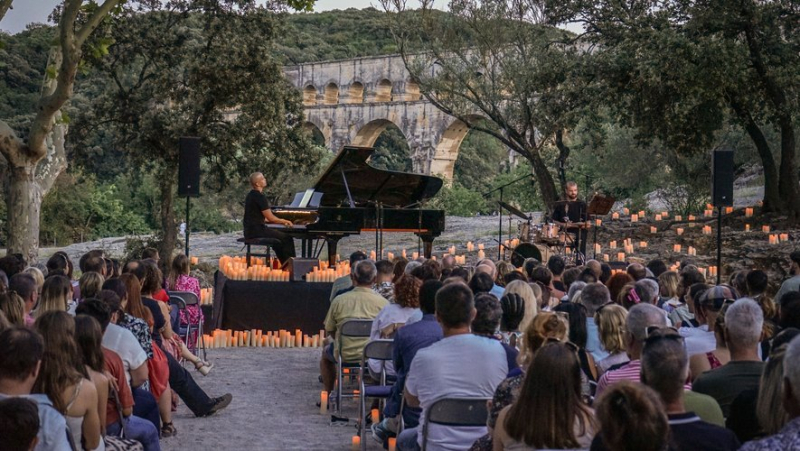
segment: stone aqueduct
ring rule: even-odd
[[[284,68],[285,75],[302,92],[306,124],[309,129],[317,128],[324,138],[326,147],[337,152],[343,145],[372,146],[380,134],[392,123],[404,134],[410,146],[414,172],[442,175],[452,179],[454,165],[460,145],[469,130],[463,122],[441,112],[421,95],[418,85],[411,80],[400,56],[383,56],[344,60],[309,63]]]

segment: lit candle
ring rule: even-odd
[[[707,225],[708,226],[704,226],[702,230],[702,233],[706,235],[711,235],[712,231],[712,229],[711,227]]]
[[[624,252],[620,252],[617,254],[618,260],[619,262],[625,261],[625,254]]]
[[[388,440],[388,451],[396,451],[396,440],[398,440],[394,437],[390,437]]]
[[[689,215],[688,217],[688,221],[695,221],[695,219],[696,219],[694,215]]]
[[[749,217],[748,218],[753,216],[753,208],[751,207],[749,207],[745,209],[745,217]]]
[[[673,249],[675,253],[680,253],[681,251],[681,245],[679,244],[675,244]]]
[[[750,231],[750,224],[745,224],[745,231],[748,232]]]
[[[676,215],[675,217],[675,221],[682,221],[682,216],[680,215]]]
[[[638,213],[638,216],[643,219],[646,215],[644,210],[640,210]]]
[[[656,214],[655,216],[655,220],[657,221],[661,221],[662,219],[662,215],[660,214]]]
[[[618,212],[614,212],[612,215],[612,220],[619,220],[620,216]]]
[[[631,222],[638,222],[639,215],[638,214],[635,214],[631,215]]]
[[[648,244],[646,241],[640,241],[639,245],[641,249],[642,248],[647,248]]]
[[[735,208],[728,206],[730,207],[726,207],[726,214],[730,214],[733,213],[734,209]]]
[[[713,210],[709,209],[705,210],[704,211],[704,216],[707,217],[712,217],[713,215]]]
[[[600,219],[596,219],[595,224],[598,227],[602,226],[602,220]]]
[[[601,253],[601,245],[598,243],[597,242],[594,246],[594,250],[595,254],[597,254]]]
[[[624,215],[626,215],[626,216],[630,214],[630,210],[628,208],[624,208],[623,211]]]
[[[682,228],[677,228],[676,231],[677,235],[682,235],[684,233],[684,229]]]
[[[379,410],[377,409],[372,409],[371,412],[371,416],[372,424],[378,424],[380,421],[379,414]]]
[[[789,236],[788,233],[783,233],[781,234],[780,235],[780,241],[784,242],[789,240]]]
[[[359,451],[360,449],[360,436],[357,435],[352,437],[351,451]]]
[[[650,233],[652,234],[656,234],[657,232],[657,227],[653,226],[651,226],[650,229]]]
[[[763,233],[769,233],[770,231],[770,226],[766,225],[765,224],[762,228]]]
[[[610,262],[610,255],[608,254],[603,254],[603,261],[606,262]]]

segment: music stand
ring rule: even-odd
[[[616,200],[614,197],[601,194],[595,193],[590,202],[588,208],[588,214],[592,216],[594,220],[596,216],[606,216],[611,210]],[[595,227],[593,234],[593,254],[595,259],[597,259],[596,245],[597,243],[597,227]]]

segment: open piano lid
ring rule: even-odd
[[[349,206],[348,188],[355,206],[361,207],[380,202],[385,206],[401,208],[411,206],[417,207],[416,203],[424,201],[434,196],[442,187],[443,181],[436,177],[419,174],[377,169],[368,165],[367,160],[373,152],[374,148],[345,146],[319,178],[314,186],[314,191],[324,193],[321,206]]]

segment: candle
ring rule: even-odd
[[[689,215],[688,217],[688,221],[695,221],[695,219],[696,219],[694,215]]]
[[[483,250],[479,250],[477,256],[479,260],[481,260],[485,258],[485,254]]]
[[[485,249],[484,244],[480,243],[479,245],[478,243],[478,248],[479,250],[483,250]]]
[[[748,218],[753,216],[753,208],[751,207],[749,207],[745,209],[745,217],[749,217]]]
[[[681,245],[679,244],[675,244],[673,250],[676,253],[680,253],[681,251]]]
[[[609,247],[611,248],[615,248],[617,247],[617,243],[616,241],[612,241],[609,243]]]
[[[761,227],[763,228],[762,229],[763,233],[769,233],[770,231],[770,226],[766,225]]]
[[[608,254],[603,254],[603,261],[606,262],[610,262],[610,255]]]
[[[360,436],[357,435],[352,437],[351,451],[359,451],[360,449]]]
[[[779,235],[779,237],[781,242],[784,242],[789,240],[789,236],[788,233],[783,233]]]
[[[623,252],[619,252],[617,255],[618,261],[621,261],[619,262],[625,261],[625,253]]]
[[[707,217],[712,217],[713,215],[713,210],[709,209],[705,210],[704,211],[704,216]]]
[[[676,231],[677,235],[682,235],[684,233],[684,229],[682,228],[677,228]]]
[[[618,212],[614,212],[612,215],[612,220],[619,220],[620,216]]]
[[[377,409],[372,409],[371,412],[371,416],[372,424],[378,424],[380,421],[379,414],[379,410]]]
[[[706,235],[711,235],[712,231],[712,229],[711,227],[707,225],[708,226],[704,226],[702,230],[702,233]]]
[[[638,214],[635,214],[631,215],[631,222],[638,222],[639,215]]]
[[[639,245],[641,249],[642,248],[647,248],[648,244],[646,241],[640,241]]]
[[[657,227],[653,226],[651,226],[650,229],[650,233],[652,234],[656,234],[657,232]]]
[[[638,216],[643,219],[646,215],[645,211],[644,210],[640,210],[638,213]]]
[[[595,254],[597,254],[601,253],[601,245],[598,243],[597,242],[594,246],[594,250]]]
[[[725,209],[726,214],[729,214],[733,213],[734,209],[735,208],[728,206],[730,207],[726,207],[726,211]]]
[[[745,231],[748,232],[750,231],[750,224],[745,224]]]
[[[624,208],[623,211],[624,215],[626,215],[626,216],[630,214],[630,210],[628,208]]]
[[[660,214],[656,214],[655,216],[655,220],[657,221],[661,221],[662,219],[662,215]]]
[[[413,252],[412,255],[412,259],[415,260],[419,258],[419,253],[417,252]]]
[[[675,217],[675,221],[682,221],[682,216],[680,215],[676,215]]]
[[[388,451],[396,451],[396,440],[398,440],[394,437],[390,437],[388,440]]]

